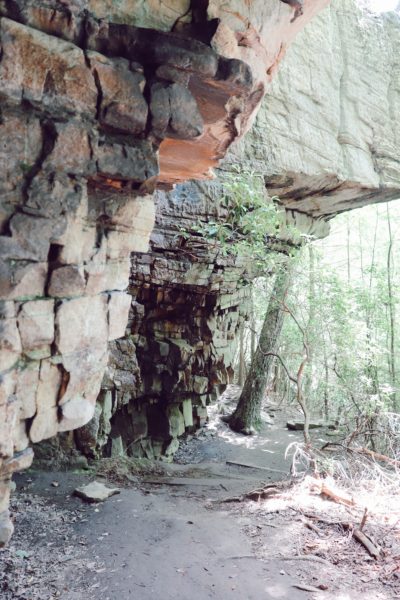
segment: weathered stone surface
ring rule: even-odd
[[[46,262],[50,243],[50,239],[54,225],[51,221],[46,219],[40,220],[27,215],[17,214],[10,219],[9,225],[11,236],[0,236],[0,249],[2,256],[6,256],[10,259],[42,262]]]
[[[0,518],[5,515],[6,510],[7,512],[10,495],[11,488],[10,483],[10,477],[5,477],[0,480]],[[1,535],[0,537],[0,546],[1,544]]]
[[[1,18],[0,31],[2,47],[2,59],[0,65],[0,95],[8,101],[18,104],[24,100],[45,109],[54,115],[65,112],[74,113],[83,113],[94,117],[97,97],[97,91],[93,77],[85,62],[83,51],[71,44],[5,18]]]
[[[124,336],[126,329],[126,325],[131,304],[131,295],[121,292],[114,292],[109,296],[108,305],[108,323],[109,327],[108,340],[114,340]]]
[[[172,438],[176,438],[184,434],[185,428],[184,420],[183,415],[178,406],[174,405],[170,405],[167,410],[167,414],[169,425],[169,434]]]
[[[98,350],[103,351],[108,337],[107,310],[107,296],[95,296],[93,297],[86,297],[62,301],[56,311],[56,331],[55,342],[58,350],[64,357],[64,365],[68,371],[68,366],[74,363],[74,355],[89,348],[95,352]]]
[[[26,449],[29,445],[29,439],[27,431],[27,425],[25,420],[20,420],[15,426],[13,432],[13,442],[14,452],[21,452]]]
[[[132,197],[128,195],[124,202],[120,202],[110,211],[109,216],[110,220],[107,235],[107,247],[106,254],[109,259],[124,259],[129,258],[132,251],[137,252],[147,252],[150,236],[153,230],[155,218],[154,198],[150,195]]]
[[[160,138],[169,137],[173,138],[177,137],[181,139],[190,139],[195,138],[202,134],[203,130],[203,120],[196,101],[187,88],[179,83],[173,83],[169,85],[161,83],[154,83],[151,89],[151,98],[150,107],[152,128],[155,135]]]
[[[39,379],[40,361],[30,361],[19,369],[16,388],[16,396],[20,412],[19,418],[22,420],[30,419],[35,415],[36,409],[36,396]]]
[[[3,113],[3,117],[0,126],[0,134],[2,142],[0,146],[0,164],[2,176],[0,182],[1,199],[0,204],[0,222],[1,234],[6,233],[3,229],[5,224],[14,212],[15,208],[15,194],[20,193],[25,179],[26,172],[30,170],[40,154],[42,143],[42,131],[39,120],[34,116],[27,114],[23,116]]]
[[[184,422],[185,428],[189,428],[193,427],[193,412],[192,401],[189,399],[182,401],[182,411],[184,419]]]
[[[148,111],[148,106],[143,94],[145,82],[143,74],[131,70],[129,61],[125,59],[108,59],[97,52],[88,52],[87,56],[90,62],[98,87],[101,91],[101,101],[98,117],[101,124],[107,128],[117,131],[136,135],[142,133],[146,127]]]
[[[18,406],[13,394],[15,389],[16,379],[16,371],[2,375],[1,385],[0,408],[0,468],[3,459],[7,459],[13,455],[13,432],[15,427],[18,422]]]
[[[78,296],[82,296],[85,291],[86,284],[83,267],[79,267],[75,265],[70,265],[68,266],[64,266],[54,269],[51,274],[48,290],[49,297],[50,296],[61,298],[65,298]]]
[[[10,518],[8,510],[6,510],[0,513],[0,548],[5,546],[9,541],[14,531],[14,527]],[[7,497],[3,495],[3,499]]]
[[[10,476],[13,472],[22,470],[30,467],[32,463],[33,457],[33,451],[31,448],[27,448],[21,452],[17,452],[14,456],[4,461],[1,467],[0,476],[4,478],[5,477]]]
[[[91,376],[88,380],[87,388],[82,390],[82,387],[80,386],[77,394],[73,395],[73,391],[67,390],[72,397],[64,402],[61,406],[61,413],[57,431],[70,431],[88,423],[93,416],[95,411],[95,405],[96,399],[99,393],[102,379],[102,372]]]
[[[20,334],[17,325],[17,321],[15,317],[0,319],[0,358],[1,370],[4,371],[11,368],[16,362],[21,354],[22,348]]]
[[[36,395],[36,413],[29,430],[29,437],[32,442],[35,443],[56,435],[58,428],[57,401],[61,384],[62,378],[61,372],[58,366],[53,364],[47,359],[41,361],[39,380]]]
[[[23,352],[31,356],[33,350],[35,358],[49,356],[50,354],[50,346],[54,339],[54,302],[51,300],[36,300],[23,303],[18,314],[18,329],[20,334]]]
[[[398,118],[393,117],[400,111],[400,86],[398,74],[399,54],[399,14],[391,13],[378,17],[363,13],[353,0],[332,0],[330,8],[322,12],[296,39],[288,50],[283,65],[270,87],[253,130],[237,149],[247,163],[264,175],[270,194],[278,196],[285,207],[316,217],[331,216],[339,212],[374,202],[400,198],[400,131]]]
[[[116,494],[120,493],[120,490],[117,488],[109,488],[101,482],[96,481],[78,488],[74,489],[74,494],[85,500],[89,502],[101,502]]]
[[[179,244],[179,229],[186,222],[189,229],[192,220],[216,218],[218,209],[212,203],[205,188],[192,185],[178,187],[174,192],[157,194],[157,224],[152,236],[152,253],[133,255],[130,290],[134,298],[127,332],[135,334],[135,344],[126,338],[112,345],[110,366],[104,385],[113,389],[112,424],[111,437],[124,447],[134,456],[157,457],[170,454],[177,445],[177,438],[193,427],[205,422],[207,414],[204,406],[214,385],[226,385],[231,375],[233,355],[232,341],[246,311],[246,291],[237,293],[237,281],[246,272],[246,265],[228,258],[216,260],[215,244],[196,235],[185,239],[183,251]],[[97,453],[102,451],[103,437],[97,446]],[[106,451],[113,452],[108,445]]]
[[[95,408],[94,415],[86,425],[79,428],[75,434],[75,439],[78,449],[85,455],[94,458],[97,456],[97,450],[100,425],[100,421],[102,413],[102,407],[99,401],[97,402]]]
[[[0,295],[9,299],[19,299],[24,300],[44,296],[45,286],[47,274],[47,263],[34,263],[22,260],[0,264]]]
[[[66,172],[70,176],[77,176],[81,175],[88,176],[94,173],[95,169],[95,165],[92,160],[93,156],[93,146],[96,142],[96,131],[88,131],[88,127],[84,124],[77,120],[71,120],[66,123],[57,123],[54,127],[52,142],[53,146],[43,162],[43,168],[47,171]]]
[[[96,160],[98,173],[103,177],[113,179],[126,179],[138,182],[143,182],[156,176],[159,172],[158,163],[155,149],[150,142],[138,140],[134,145],[117,143],[110,143],[106,141],[100,142],[96,152]]]

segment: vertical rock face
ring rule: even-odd
[[[328,233],[330,218],[339,212],[366,204],[400,197],[400,142],[397,115],[400,109],[399,66],[399,17],[395,13],[378,18],[361,12],[352,0],[335,0],[293,43],[279,72],[268,90],[252,130],[229,151],[222,168],[229,170],[233,162],[264,176],[266,186],[271,195],[276,194],[286,210],[287,219],[304,234],[320,238]],[[203,409],[214,390],[228,380],[231,368],[232,340],[246,314],[246,281],[251,276],[244,265],[229,262],[227,258],[216,254],[212,244],[191,229],[194,222],[224,219],[224,212],[218,209],[218,196],[212,183],[177,186],[174,192],[158,194],[156,225],[152,238],[150,253],[133,255],[129,291],[134,299],[126,338],[112,344],[111,359],[101,398],[99,438],[92,438],[87,453],[127,451],[133,454],[150,456],[171,452],[176,446],[176,437],[199,420],[198,406]]]
[[[129,0],[119,3],[118,11],[108,0],[0,0],[0,254],[0,361],[0,544],[5,542],[11,531],[7,510],[11,472],[28,466],[33,458],[28,444],[83,425],[92,417],[106,364],[108,342],[123,335],[131,301],[125,292],[129,277],[131,251],[145,252],[154,219],[153,191],[156,185],[167,187],[179,180],[209,176],[209,169],[221,158],[232,141],[246,131],[263,95],[264,87],[287,42],[326,1],[307,0],[302,18],[291,24],[292,9],[277,0],[254,3],[255,13],[250,15],[247,2],[239,2],[234,19],[218,2],[199,11],[178,0],[169,7]],[[150,306],[163,285],[162,266],[154,256],[147,272],[133,276],[132,285],[142,301],[146,284],[151,282]],[[211,300],[206,290],[207,278],[199,285],[193,272],[186,283],[198,289],[198,310],[187,316],[198,326],[198,338],[206,331]],[[137,329],[149,333],[149,343],[159,343],[150,307],[143,311]],[[203,397],[210,391],[205,381],[198,379],[191,392]],[[176,290],[165,296],[163,310],[168,311],[177,301]],[[140,394],[153,393],[153,384],[144,383]],[[167,390],[188,391],[173,380]],[[173,408],[177,430],[182,431],[182,419]],[[185,375],[184,349],[180,349],[181,372]],[[167,380],[167,369],[160,363],[160,379]],[[110,409],[107,397],[102,399],[104,411]],[[150,365],[144,351],[139,361]],[[191,422],[186,409],[186,423]]]
[[[132,456],[171,457],[178,447],[177,438],[186,431],[191,431],[205,422],[207,415],[206,407],[215,396],[216,391],[224,388],[233,375],[234,340],[246,314],[249,288],[244,285],[249,276],[250,264],[242,258],[227,256],[216,242],[205,238],[193,225],[223,219],[227,209],[220,208],[213,186],[193,183],[180,185],[172,192],[157,192],[156,197],[157,202],[156,223],[151,239],[151,252],[133,255],[129,291],[133,298],[132,308],[125,338],[112,343],[109,367],[103,384],[102,401],[102,415],[108,412],[109,423],[103,418],[103,427],[110,432],[110,439],[100,433],[97,440],[92,438],[88,446],[88,428],[77,431],[75,437],[79,447],[90,455],[102,452],[109,455],[125,450]]]

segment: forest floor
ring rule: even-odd
[[[302,432],[289,432],[285,426],[286,415],[276,411],[273,424],[265,425],[259,435],[248,437],[233,434],[218,417],[216,408],[212,413],[207,427],[181,445],[175,464],[135,467],[128,461],[111,459],[100,462],[97,472],[47,472],[32,470],[16,477],[17,489],[11,501],[16,530],[10,546],[0,552],[0,599],[5,600],[49,600],[57,597],[66,600],[207,600],[265,600],[393,600],[400,597],[400,543],[398,522],[372,514],[364,529],[380,546],[381,556],[376,560],[352,537],[349,523],[358,524],[365,506],[348,506],[331,502],[315,492],[307,477],[293,487],[277,484],[275,496],[255,502],[244,497],[251,490],[288,479],[291,461],[284,458],[286,447],[293,442],[301,442]],[[88,504],[73,495],[74,488],[95,479],[120,487],[120,493],[102,503]],[[313,432],[315,441],[324,441],[324,429]],[[228,404],[233,400],[229,393],[224,398]]]

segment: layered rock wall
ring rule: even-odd
[[[400,149],[397,113],[400,107],[399,68],[399,16],[394,14],[378,17],[362,13],[351,0],[336,0],[293,42],[282,67],[268,90],[252,129],[243,140],[232,148],[222,166],[225,171],[242,164],[244,171],[254,171],[263,177],[270,195],[277,195],[285,209],[288,223],[307,236],[320,237],[327,235],[329,219],[337,213],[371,203],[400,197]],[[113,443],[121,451],[127,446],[132,453],[150,456],[176,448],[175,438],[198,417],[196,407],[189,418],[184,419],[190,405],[203,407],[213,387],[228,380],[231,366],[232,340],[246,314],[246,281],[249,277],[245,265],[228,265],[213,253],[209,243],[199,235],[186,240],[179,235],[180,228],[187,231],[195,221],[224,220],[223,212],[218,212],[217,185],[189,184],[160,197],[151,254],[133,256],[130,291],[135,299],[127,338],[113,345],[112,360],[106,384],[108,425],[112,440],[107,447],[105,435],[99,437],[104,451],[111,454]],[[215,338],[229,330],[219,355]],[[153,419],[166,424],[162,433],[150,424]],[[204,382],[203,393],[194,389],[202,377]],[[141,424],[141,432],[133,425],[136,421]]]
[[[192,2],[177,0],[167,3],[96,0],[0,0],[0,245],[1,343],[0,442],[0,544],[11,531],[7,510],[11,472],[29,465],[33,457],[28,444],[82,426],[96,413],[90,427],[76,433],[76,443],[86,453],[131,451],[134,455],[172,454],[179,434],[201,422],[214,385],[225,385],[231,371],[232,355],[230,344],[246,312],[246,266],[222,255],[190,228],[196,219],[225,218],[218,210],[213,187],[183,186],[171,193],[172,184],[208,176],[232,143],[250,128],[267,86],[296,34],[328,1],[304,0],[303,14],[296,15],[291,4],[277,0]],[[250,136],[231,155],[222,168],[230,170],[232,160],[264,176],[269,193],[278,195],[288,214],[308,234],[319,235],[334,214],[368,203],[399,197],[399,100],[399,18],[394,14],[379,20],[362,15],[352,0],[335,0],[289,50],[282,72],[272,85]],[[155,218],[154,190],[159,211],[149,254],[146,249]],[[106,372],[109,340],[112,356]]]
[[[245,132],[262,98],[271,69],[282,56],[282,48],[326,0],[307,0],[303,16],[291,25],[292,8],[274,0],[258,4],[257,20],[262,13],[266,20],[252,24],[247,2],[239,3],[237,18],[216,3],[212,20],[202,3],[194,3],[188,14],[186,1],[155,11],[153,4],[125,0],[114,13],[106,0],[0,0],[0,151],[1,345],[0,440],[0,543],[6,540],[11,530],[7,509],[11,473],[30,464],[33,456],[28,444],[83,425],[92,417],[106,364],[108,342],[123,335],[131,302],[127,294],[131,251],[145,252],[154,219],[153,192],[156,186],[170,187],[176,181],[206,176],[234,139]],[[269,37],[268,28],[277,30]]]
[[[127,451],[129,455],[151,457],[171,457],[178,447],[178,438],[186,431],[192,431],[204,423],[207,417],[206,407],[220,390],[229,382],[233,374],[234,341],[248,311],[249,278],[252,266],[247,259],[227,255],[216,241],[205,237],[201,232],[201,224],[223,220],[227,209],[222,208],[213,185],[191,183],[177,186],[173,192],[157,192],[156,226],[151,237],[151,252],[144,254],[133,253],[129,292],[133,299],[126,337],[111,345],[109,366],[103,384],[98,419],[74,434],[78,447],[89,456],[98,454],[113,455]],[[200,232],[193,227],[196,222]]]

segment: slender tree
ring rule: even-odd
[[[389,204],[386,205],[389,243],[387,253],[387,279],[388,297],[389,319],[389,374],[393,391],[391,395],[392,397],[393,408],[396,409],[397,402],[396,401],[396,375],[395,352],[395,310],[392,277],[393,247],[393,238],[390,213],[389,208]]]
[[[291,261],[289,260],[280,267],[276,275],[267,310],[255,353],[235,411],[228,419],[230,427],[235,431],[246,434],[251,434],[259,426],[262,401],[264,397],[274,359],[273,355],[276,351],[284,319],[284,302],[290,286],[292,272]]]

